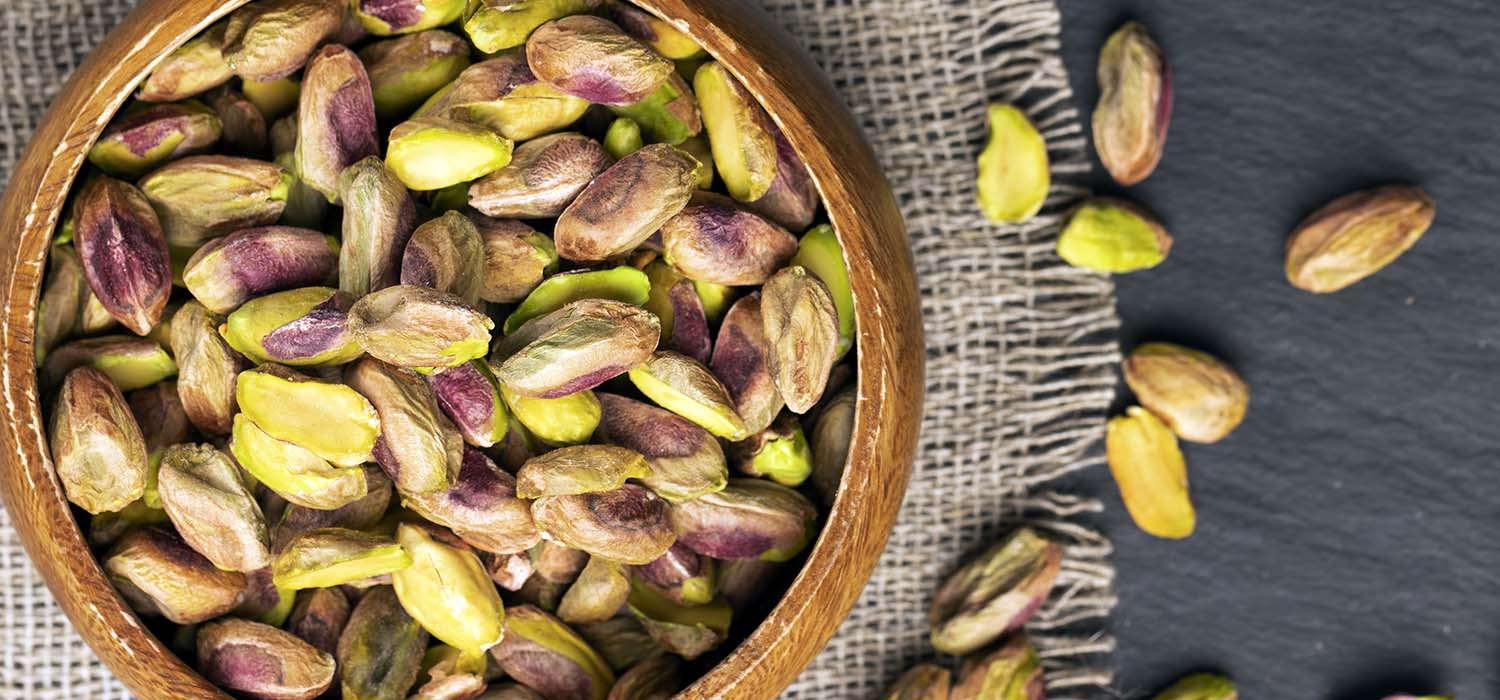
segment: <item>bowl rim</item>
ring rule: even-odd
[[[839,490],[800,572],[766,618],[727,656],[677,697],[686,698],[772,698],[782,691],[824,646],[852,607],[879,558],[900,507],[914,456],[922,409],[925,351],[913,264],[901,213],[874,155],[838,94],[808,55],[764,12],[743,0],[634,0],[635,4],[667,20],[699,42],[757,98],[806,163],[843,248],[855,299],[857,385],[854,433]],[[10,420],[0,420],[0,496],[34,565],[82,637],[135,695],[145,698],[229,698],[168,649],[124,602],[93,555],[55,476],[40,408],[33,341],[47,246],[91,145],[153,67],[173,49],[249,0],[144,0],[86,58],[59,92],[15,167],[0,208],[0,301],[5,313],[0,329],[6,360],[0,364],[0,389],[9,406]]]

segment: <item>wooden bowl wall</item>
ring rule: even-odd
[[[924,352],[917,292],[902,218],[877,162],[839,97],[812,62],[778,26],[746,0],[637,0],[646,9],[677,22],[754,92],[808,164],[846,251],[858,322],[858,409],[845,479],[819,538],[786,595],[749,637],[680,697],[696,700],[712,698],[769,699],[784,689],[829,639],[860,593],[881,552],[900,506],[913,456],[922,403]],[[45,267],[45,251],[72,184],[97,136],[157,61],[246,0],[144,0],[83,63],[61,91],[18,164],[0,208],[0,336],[4,350],[0,384],[5,404],[0,422],[0,494],[35,565],[81,635],[137,697],[149,700],[227,697],[166,649],[114,591],[89,549],[52,470],[38,396],[33,349],[36,304]]]

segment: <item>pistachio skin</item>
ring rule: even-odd
[[[554,238],[559,256],[578,262],[599,262],[630,252],[639,246],[687,205],[695,190],[699,164],[690,156],[666,144],[652,144],[620,160],[593,180],[559,217],[554,230]]]
[[[493,303],[515,303],[523,300],[546,276],[556,271],[559,259],[551,238],[518,221],[491,219],[487,217],[471,216],[479,229],[485,250],[483,281],[481,287],[481,299]]]
[[[381,433],[375,444],[374,455],[401,493],[424,494],[451,488],[459,474],[463,457],[463,439],[456,427],[439,409],[435,395],[424,380],[416,374],[367,357],[349,366],[344,372],[344,382],[367,398],[378,413]]]
[[[538,691],[543,697],[559,700],[605,700],[610,687],[615,684],[615,677],[602,658],[576,633],[554,617],[533,606],[524,605],[513,607],[507,618],[505,639],[490,652],[493,658],[507,675]]]
[[[1061,547],[1028,528],[1021,528],[995,544],[948,577],[938,589],[928,615],[933,646],[943,653],[968,654],[988,645],[1007,632],[1018,629],[1028,620],[1048,597],[1059,572],[1062,556]]]
[[[733,478],[723,491],[676,505],[672,511],[673,526],[683,544],[702,555],[723,560],[759,558],[777,562],[791,560],[811,542],[817,517],[817,509],[799,493],[789,488],[761,479]]]
[[[298,104],[298,139],[295,151],[297,171],[302,181],[319,191],[333,204],[339,204],[341,195],[341,175],[346,168],[365,158],[378,155],[381,149],[376,133],[376,112],[369,76],[360,60],[352,51],[337,45],[328,45],[317,51],[308,65]]]
[[[804,267],[826,285],[835,304],[839,322],[839,340],[836,356],[843,357],[853,347],[856,333],[856,320],[853,302],[853,292],[844,258],[842,246],[832,226],[825,223],[806,232],[799,241],[797,253],[788,264]]]
[[[509,429],[509,417],[496,380],[486,361],[476,360],[430,376],[428,380],[444,413],[459,429],[467,443],[482,448],[488,448],[503,440]]]
[[[583,624],[607,620],[624,606],[630,591],[629,579],[621,565],[598,557],[591,557],[588,564],[561,599],[557,611],[557,616],[569,624]]]
[[[260,623],[232,618],[226,618],[205,624],[199,628],[196,641],[200,670],[208,680],[221,687],[255,700],[312,700],[332,686],[336,664],[330,655],[313,647],[290,633]]]
[[[48,251],[48,268],[45,285],[38,303],[36,334],[34,340],[36,365],[41,366],[51,351],[78,331],[84,308],[91,296],[77,253],[70,244],[53,244]]]
[[[523,552],[539,543],[541,535],[534,523],[529,504],[517,498],[515,477],[499,468],[483,452],[465,447],[461,467],[453,486],[446,490],[427,494],[403,494],[403,503],[426,519],[449,528],[460,538],[478,550],[503,555]]]
[[[107,335],[71,341],[56,349],[41,367],[40,379],[44,388],[58,385],[67,373],[79,366],[91,366],[104,372],[121,391],[130,391],[155,384],[178,373],[178,367],[166,350],[156,340],[124,335]]]
[[[1195,528],[1196,514],[1190,498],[1186,464],[1176,438],[1166,424],[1147,410],[1133,406],[1124,415],[1111,418],[1106,428],[1106,453],[1111,472],[1121,493],[1121,497],[1137,526],[1150,535],[1167,539],[1182,539],[1191,535]]]
[[[653,640],[665,650],[688,660],[696,659],[721,645],[727,638],[733,612],[724,599],[718,598],[705,605],[687,606],[677,604],[637,581],[633,585],[628,605],[631,611],[641,623]]]
[[[401,284],[426,286],[457,296],[471,307],[477,307],[482,289],[484,257],[483,242],[477,229],[470,220],[458,212],[450,211],[419,226],[413,234],[402,256]]]
[[[1045,139],[1022,110],[1012,105],[997,103],[988,108],[988,117],[990,133],[986,147],[978,159],[978,200],[985,217],[994,222],[1022,223],[1034,217],[1045,203],[1051,186],[1050,163]]]
[[[1288,281],[1297,288],[1320,294],[1339,291],[1378,272],[1412,247],[1429,228],[1436,214],[1435,202],[1429,194],[1418,187],[1393,185],[1364,190],[1340,197],[1314,212],[1293,231],[1287,242],[1285,271]]]
[[[508,139],[520,142],[565,129],[583,116],[590,105],[587,101],[565,94],[537,79],[526,62],[525,56],[517,52],[506,52],[475,64],[461,73],[458,79],[434,95],[416,113],[416,117],[441,117],[486,127]]]
[[[352,0],[351,12],[360,25],[371,34],[382,36],[416,33],[452,23],[462,16],[466,4],[464,0]]]
[[[664,500],[643,487],[627,484],[616,490],[598,493],[544,497],[533,502],[532,511],[538,527],[557,541],[597,556],[627,564],[642,565],[655,560],[668,550],[676,538],[670,523],[671,509]]]
[[[696,424],[717,436],[733,441],[743,440],[750,435],[745,424],[739,416],[725,388],[709,370],[695,360],[680,354],[666,351],[657,351],[645,362],[630,370],[628,376],[637,389],[658,405]]]
[[[1126,359],[1123,369],[1126,382],[1141,404],[1164,421],[1181,439],[1203,443],[1213,443],[1226,437],[1243,420],[1249,400],[1249,390],[1243,379],[1226,363],[1208,354],[1170,343],[1154,342],[1137,346]]]
[[[392,500],[393,486],[390,480],[377,465],[366,464],[361,469],[363,473],[364,495],[332,509],[313,508],[295,503],[289,503],[272,529],[272,550],[278,552],[283,550],[292,539],[304,532],[320,528],[333,527],[355,530],[368,530],[377,524],[385,513]]]
[[[268,124],[259,109],[239,92],[226,86],[214,90],[205,95],[204,101],[215,113],[222,124],[221,142],[228,151],[237,155],[254,158],[263,158],[269,155],[269,143]]]
[[[759,285],[764,283],[797,252],[797,240],[786,230],[745,209],[729,198],[700,192],[680,213],[663,223],[661,228],[666,259],[686,276],[695,280],[733,286]]]
[[[339,288],[357,298],[399,284],[402,258],[406,247],[416,227],[416,208],[410,194],[395,173],[381,159],[371,156],[357,162],[341,173],[339,184],[340,196],[346,205],[342,226],[343,239],[339,257]]]
[[[586,187],[614,162],[600,143],[582,134],[565,132],[545,136],[523,143],[516,147],[510,163],[477,181],[469,190],[469,204],[487,216],[529,219],[558,217]]]
[[[245,158],[211,155],[199,155],[176,160],[150,173],[140,181],[141,190],[160,215],[167,242],[173,246],[185,249],[194,249],[213,239],[244,228],[274,224],[284,211],[293,176],[273,163]]]
[[[210,445],[179,444],[167,448],[161,460],[158,487],[164,508],[182,538],[220,569],[244,572],[256,571],[270,566],[269,535],[261,509],[242,480],[240,469],[228,456]]]
[[[642,454],[626,448],[600,445],[576,445],[557,449],[528,460],[517,473],[516,480],[517,496],[530,500],[550,496],[560,496],[593,493],[617,489],[629,479],[650,476],[651,470]]]
[[[60,482],[69,501],[92,514],[120,510],[144,495],[148,476],[148,453],[138,425],[120,391],[102,371],[89,367],[81,367],[68,372],[59,391],[50,425],[50,449]]]
[[[307,229],[281,226],[269,226],[244,229],[210,241],[196,251],[188,261],[183,273],[184,284],[200,303],[216,314],[227,314],[250,299],[274,292],[333,283],[337,275],[338,250],[322,232]]]
[[[648,564],[631,568],[631,576],[636,582],[651,588],[659,594],[677,603],[687,605],[705,605],[711,603],[717,595],[717,565],[716,560],[698,554],[680,540],[672,546],[665,555]]]
[[[770,356],[772,349],[763,328],[761,294],[753,293],[736,301],[726,314],[720,326],[709,366],[714,375],[722,381],[746,427],[748,433],[758,433],[769,428],[785,404],[771,369]]]
[[[371,82],[372,94],[378,117],[388,122],[408,113],[454,79],[471,64],[468,58],[469,46],[459,37],[446,31],[432,29],[374,43],[359,51],[359,57],[365,65]]]
[[[631,105],[610,107],[611,111],[635,125],[634,130],[650,142],[681,146],[689,139],[700,134],[702,130],[701,112],[690,87],[682,77],[674,73],[654,92],[642,101]],[[629,124],[620,127],[629,130]]]
[[[200,623],[227,613],[239,603],[246,581],[244,574],[219,570],[189,546],[169,527],[154,525],[131,529],[122,536],[102,559],[102,566],[107,576],[134,610],[146,615],[157,615],[181,625]]]
[[[802,231],[811,226],[817,214],[820,203],[818,191],[807,167],[783,133],[772,124],[776,144],[777,166],[776,176],[765,195],[747,205],[752,211],[790,231]]]
[[[486,355],[494,323],[490,318],[469,306],[459,297],[422,286],[397,285],[366,296],[355,302],[349,313],[349,328],[355,339],[369,356],[399,367],[432,371],[458,366]]]
[[[883,700],[948,700],[952,679],[948,670],[933,664],[918,664],[907,671],[888,688],[882,697]]]
[[[1194,673],[1181,678],[1155,695],[1153,700],[1237,700],[1237,688],[1235,682],[1227,677],[1212,673]],[[1415,700],[1416,696],[1388,696],[1387,700],[1394,698],[1405,698]],[[1433,700],[1439,696],[1423,696]]]
[[[1163,154],[1173,105],[1173,83],[1171,70],[1162,51],[1140,23],[1131,21],[1125,24],[1110,36],[1100,51],[1097,73],[1100,95],[1092,120],[1095,147],[1102,163],[1119,184],[1129,186],[1145,180],[1156,168]]]
[[[179,372],[178,391],[186,415],[197,429],[207,435],[227,435],[231,432],[233,415],[236,410],[235,396],[236,378],[245,365],[243,360],[216,331],[221,319],[196,302],[188,302],[174,314],[171,335],[173,352],[178,359]]]
[[[529,321],[499,343],[491,361],[501,385],[523,396],[546,399],[559,398],[592,388],[627,371],[650,356],[660,337],[659,323],[653,315],[632,304],[605,299],[583,299],[565,305],[557,310]]]
[[[353,301],[347,293],[325,287],[306,287],[271,294],[251,299],[229,314],[219,331],[224,340],[239,353],[257,363],[275,362],[291,366],[314,366],[343,364],[357,358],[364,352],[349,331],[347,315]]]
[[[506,334],[514,333],[521,325],[535,318],[552,312],[570,303],[586,299],[610,299],[639,306],[645,304],[649,297],[650,282],[646,275],[633,267],[621,266],[610,269],[590,270],[558,274],[543,280],[506,319],[503,329]]]
[[[614,671],[621,672],[633,667],[663,651],[647,633],[638,620],[630,613],[624,612],[604,622],[583,624],[576,627],[579,633],[606,661]]]
[[[350,616],[352,606],[346,594],[340,588],[322,588],[299,593],[286,625],[287,630],[320,651],[332,655],[336,653],[339,638]]]
[[[548,21],[569,15],[589,12],[600,5],[600,0],[539,0],[520,4],[504,0],[474,0],[464,13],[464,27],[475,47],[486,53],[494,53],[525,44],[530,34],[540,26]]]
[[[651,474],[640,481],[659,495],[675,503],[696,498],[722,489],[728,483],[728,472],[724,452],[718,441],[709,432],[689,421],[670,412],[636,400],[612,394],[600,393],[596,395],[602,409],[599,434],[600,440],[640,452],[651,464]]]
[[[253,81],[268,81],[283,78],[302,68],[314,54],[318,45],[338,32],[344,17],[343,1],[339,0],[270,0],[246,5],[231,14],[226,23],[223,58],[238,76]]]
[[[173,102],[189,98],[225,83],[235,76],[222,54],[225,37],[225,23],[218,23],[176,49],[158,64],[143,83],[136,96],[143,102]]]
[[[568,94],[598,104],[621,106],[639,102],[647,97],[672,75],[674,68],[670,62],[624,32],[616,25],[604,19],[588,15],[573,15],[542,24],[526,41],[527,62],[537,78]]]
[[[827,286],[804,267],[792,266],[777,272],[762,289],[761,311],[763,331],[770,348],[769,367],[788,409],[797,414],[807,413],[822,397],[837,356],[839,337],[837,308]]]
[[[74,199],[75,245],[90,290],[110,315],[138,335],[145,335],[160,320],[171,292],[172,276],[166,240],[159,217],[143,193],[130,184],[104,176],[96,176],[86,181]]]
[[[223,122],[213,110],[196,100],[182,103],[153,105],[131,110],[112,121],[89,152],[89,161],[112,176],[128,179],[134,179],[172,159],[204,152],[215,146],[223,134]]]

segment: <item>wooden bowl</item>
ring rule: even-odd
[[[769,699],[785,688],[825,644],[853,604],[881,552],[900,505],[913,456],[922,403],[924,350],[917,292],[901,215],[872,153],[836,93],[812,62],[776,24],[745,0],[637,0],[642,7],[676,21],[755,93],[809,166],[846,251],[858,322],[858,408],[846,477],[806,565],[768,617],[729,656],[680,696],[684,698]],[[15,170],[0,209],[0,291],[4,312],[0,389],[6,403],[0,423],[0,494],[34,563],[81,635],[138,698],[228,698],[165,648],[126,605],[98,566],[53,473],[36,386],[33,340],[45,251],[71,186],[97,136],[159,59],[246,0],[144,0],[79,67],[57,97]]]

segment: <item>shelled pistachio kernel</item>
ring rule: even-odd
[[[1074,210],[1057,240],[1057,252],[1063,260],[1074,266],[1106,273],[1125,273],[1154,267],[1164,261],[1172,245],[1172,238],[1160,222],[1138,206],[1122,200],[1095,197]]]

